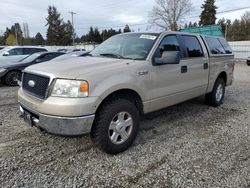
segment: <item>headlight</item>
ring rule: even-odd
[[[7,70],[3,68],[1,69],[0,67],[0,73],[2,73],[6,71]]]
[[[58,97],[67,97],[72,98],[83,97],[87,97],[88,95],[89,86],[87,82],[85,81],[71,80],[57,79],[52,91],[51,96]]]

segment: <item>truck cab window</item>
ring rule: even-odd
[[[202,48],[199,41],[198,40],[195,36],[183,35],[182,37],[184,45],[185,45],[186,53],[188,54],[185,56],[190,57],[202,57],[204,56]]]
[[[169,35],[165,37],[160,44],[156,52],[155,57],[161,57],[164,51],[180,51],[180,48],[176,35]]]
[[[218,39],[214,37],[205,37],[205,40],[207,43],[211,53],[214,54],[226,54],[226,52],[222,45]]]

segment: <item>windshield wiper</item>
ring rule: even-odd
[[[107,53],[103,53],[99,55],[102,56],[108,56],[121,59],[124,59],[124,57],[118,54]]]

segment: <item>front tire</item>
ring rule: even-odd
[[[224,80],[220,77],[218,79],[217,77],[216,83],[215,81],[214,87],[212,92],[205,95],[207,104],[208,104],[214,107],[220,106],[223,102],[224,97],[225,93],[225,84]]]
[[[106,103],[98,110],[94,124],[91,133],[91,138],[98,148],[107,153],[112,154],[116,154],[126,150],[127,148],[131,146],[135,139],[138,131],[140,115],[138,110],[135,105],[130,101],[126,99],[116,99]]]
[[[7,73],[4,80],[5,84],[9,86],[15,86],[19,85],[17,83],[18,78],[21,76],[21,72],[19,71],[11,71]]]

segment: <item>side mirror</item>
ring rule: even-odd
[[[179,64],[180,60],[180,52],[178,51],[164,51],[161,58],[154,58],[154,65],[155,65],[158,66],[156,65],[172,64]]]
[[[40,59],[36,59],[35,62],[37,63],[41,63],[43,61]]]
[[[9,52],[7,52],[7,51],[3,53],[3,56],[9,56],[10,55]]]

